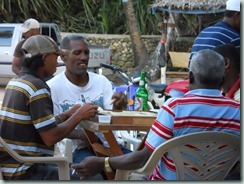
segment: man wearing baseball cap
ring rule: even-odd
[[[240,11],[240,0],[227,0],[226,3],[226,11],[225,11],[223,20],[219,22],[212,26],[208,27],[201,31],[197,37],[194,42],[189,60],[189,64],[193,55],[197,52],[204,49],[212,49],[216,47],[217,46],[224,44],[231,44],[235,46],[239,51],[240,49],[240,20],[241,16]]]
[[[69,135],[80,121],[94,117],[97,113],[97,106],[93,104],[89,103],[82,106],[78,104],[66,111],[55,116],[53,114],[53,103],[51,99],[51,90],[43,79],[51,75],[56,71],[57,59],[58,55],[66,56],[69,52],[60,49],[50,37],[42,35],[36,35],[27,39],[23,45],[24,56],[21,60],[21,70],[19,75],[15,78],[9,81],[5,91],[5,94],[0,112],[0,136],[17,152],[23,156],[52,156],[54,153],[54,145]],[[4,180],[59,180],[58,170],[56,166],[48,164],[20,163],[11,157],[5,150],[0,149],[0,165]],[[81,179],[76,175],[72,175],[70,179]]]
[[[17,75],[19,74],[20,70],[20,60],[23,55],[21,48],[23,44],[26,40],[28,38],[34,35],[39,35],[40,33],[40,25],[38,21],[32,18],[26,20],[22,25],[19,30],[20,31],[22,32],[25,39],[19,42],[16,47],[14,53],[14,57],[12,63],[12,71]]]

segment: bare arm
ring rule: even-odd
[[[93,117],[98,113],[97,108],[98,107],[92,104],[86,104],[81,107],[79,106],[81,105],[77,105],[70,109],[69,111],[62,114],[61,113],[62,118],[67,119],[63,122],[58,124],[56,127],[43,131],[40,132],[40,136],[41,136],[43,140],[46,145],[51,146],[53,145],[64,138],[68,136],[79,123],[82,120],[88,119]]]
[[[12,71],[17,75],[19,75],[20,71],[20,58],[18,57],[14,57],[12,64]]]
[[[127,106],[127,98],[125,94],[120,91],[116,93],[112,96],[112,100],[114,100],[113,105],[113,109],[122,109]]]
[[[142,167],[146,162],[152,153],[152,152],[149,148],[145,146],[142,150],[138,151],[135,151],[131,153],[120,156],[110,157],[109,160],[110,167],[114,169],[120,169],[127,170],[136,169]],[[84,159],[81,163],[77,164],[73,164],[72,167],[76,171],[79,176],[87,177],[92,176],[100,172],[104,169],[104,162],[105,158],[103,157],[99,157],[91,156],[93,157],[88,157]]]

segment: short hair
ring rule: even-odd
[[[217,46],[213,49],[213,50],[220,54],[225,58],[229,58],[231,62],[231,64],[233,64],[235,70],[240,73],[240,53],[239,49],[237,49],[234,45],[230,44],[225,44]]]
[[[224,16],[229,18],[233,17],[236,13],[239,13],[237,11],[227,10],[224,12]]]
[[[191,60],[189,69],[191,70],[194,76],[194,79],[204,85],[210,85],[214,86],[219,85],[222,83],[225,71],[224,57],[212,50],[208,49],[204,49],[194,54]]]
[[[66,36],[65,36],[61,42],[60,47],[62,49],[69,49],[70,45],[70,41],[73,40],[81,40],[88,44],[88,43],[85,37],[79,34],[70,34]]]

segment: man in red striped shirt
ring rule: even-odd
[[[211,131],[219,131],[231,133],[240,137],[240,103],[232,99],[223,96],[220,89],[224,79],[225,69],[224,58],[219,54],[212,50],[208,49],[206,50],[202,50],[194,54],[190,64],[189,73],[189,87],[190,91],[186,93],[183,97],[172,98],[165,102],[158,113],[157,117],[152,126],[147,137],[144,148],[142,150],[133,152],[125,155],[113,157],[109,157],[108,163],[112,169],[118,169],[127,170],[136,169],[142,167],[156,148],[164,142],[174,137],[194,132]],[[173,160],[167,155],[162,155],[162,159],[158,163],[152,174],[147,177],[148,180],[176,180],[176,170]],[[75,164],[72,166],[80,176],[87,177],[91,175],[95,175],[109,165],[108,164],[104,165],[105,161],[105,157],[87,157],[84,161],[79,164]]]
[[[227,97],[232,98],[238,101],[240,101],[240,57],[240,53],[239,51],[234,45],[230,44],[224,44],[214,48],[213,50],[222,55],[225,59],[225,79],[223,85],[223,94]]]

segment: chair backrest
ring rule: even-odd
[[[57,165],[58,166],[59,178],[61,180],[70,180],[70,176],[69,163],[70,158],[60,155],[61,154],[48,157],[32,157],[22,156],[20,155],[14,150],[0,137],[0,147],[3,147],[9,154],[11,156],[17,161],[20,163],[52,163]],[[0,174],[0,179],[1,177],[2,171]],[[67,143],[69,141],[68,139]],[[73,151],[71,150],[70,150],[71,152]],[[1,166],[0,169],[1,171]]]
[[[168,152],[171,156],[175,164],[177,173],[177,180],[224,180],[234,165],[240,158],[240,137],[234,135],[229,133],[219,132],[206,131],[204,132],[200,132],[183,135],[172,139],[160,145],[152,154],[146,163],[143,167],[134,171],[117,170],[115,180],[127,179],[129,172],[133,172],[145,174],[150,174],[154,169],[164,153]]]
[[[1,167],[0,168],[0,180],[3,180],[3,177]]]

